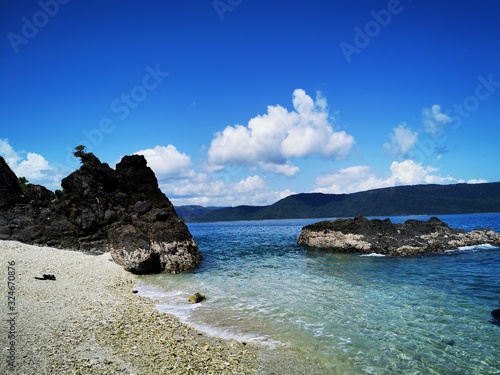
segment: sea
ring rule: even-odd
[[[139,287],[140,294],[156,299],[158,310],[177,316],[183,322],[211,335],[257,345],[264,360],[260,374],[500,374],[500,326],[492,321],[491,310],[500,308],[500,247],[485,245],[450,249],[444,253],[421,256],[398,257],[341,253],[298,246],[296,241],[302,227],[322,219],[281,220],[193,223],[187,224],[203,256],[201,266],[193,271],[175,275],[163,274],[143,276]],[[500,232],[500,213],[485,214],[435,215],[452,227],[469,230],[487,227]],[[430,216],[389,216],[394,224],[410,219],[428,220]],[[186,299],[196,292],[206,295],[207,299],[200,304],[190,304]]]

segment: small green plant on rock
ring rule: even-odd
[[[79,145],[75,147],[75,151],[73,153],[74,156],[80,159],[81,163],[83,164],[86,162],[85,161],[89,160],[91,155],[94,155],[90,152],[86,152],[85,149],[87,148],[83,145]]]
[[[27,184],[30,182],[24,177],[19,177],[18,179],[18,183],[22,191],[25,192],[27,188]]]

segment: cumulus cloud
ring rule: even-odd
[[[385,187],[390,186],[388,181],[384,181],[375,175],[368,166],[354,166],[330,173],[321,175],[317,177],[314,191],[317,192],[338,194],[369,190],[375,188]]]
[[[422,111],[422,122],[425,128],[425,131],[429,133],[433,136],[439,136],[443,130],[446,124],[451,123],[451,117],[441,111],[441,106],[436,104],[429,108],[424,108]]]
[[[172,145],[162,146],[157,145],[153,148],[138,151],[134,154],[142,155],[146,158],[148,165],[155,173],[158,178],[175,177],[184,175],[191,172],[187,170],[191,165],[191,160],[189,156],[178,151],[176,147]]]
[[[440,176],[433,176],[428,174],[437,170],[432,167],[425,167],[420,163],[416,163],[412,160],[408,160],[401,162],[392,161],[390,168],[392,175],[389,179],[394,185],[413,185],[426,182],[433,182],[438,180]]]
[[[0,154],[6,161],[8,165],[12,168],[13,166],[17,166],[18,162],[21,157],[14,150],[9,143],[8,139],[0,139]]]
[[[259,164],[263,171],[278,174],[284,175],[290,177],[294,175],[299,172],[300,168],[291,164],[288,160],[284,164],[268,163],[261,162]]]
[[[420,163],[416,163],[412,160],[408,159],[401,162],[393,161],[390,166],[390,176],[386,178],[380,177],[376,174],[367,166],[355,166],[319,176],[316,180],[314,191],[318,192],[339,194],[344,193],[350,193],[378,188],[388,187],[402,185],[410,185],[434,183],[435,184],[458,183],[460,181],[450,176],[441,176],[437,174],[438,170],[431,166],[424,166]]]
[[[403,123],[394,128],[390,135],[391,142],[383,144],[383,149],[393,156],[399,158],[407,158],[414,148],[418,140],[418,133],[414,132],[408,127],[406,123]]]
[[[46,177],[46,173],[52,169],[49,164],[47,160],[42,156],[38,154],[34,153],[27,153],[26,159],[21,161],[15,168],[14,171],[18,176],[25,176],[27,179],[40,180]]]
[[[296,174],[300,169],[292,164],[290,159],[304,157],[309,155],[318,154],[327,159],[337,160],[346,157],[354,144],[354,138],[343,131],[335,131],[329,119],[329,114],[326,99],[318,94],[315,102],[303,89],[296,89],[293,93],[293,111],[289,111],[279,105],[267,107],[267,114],[256,116],[249,121],[247,126],[240,125],[228,126],[214,137],[208,150],[208,163],[212,170],[219,170],[230,164],[259,166],[264,170],[289,176]]]
[[[160,183],[160,187],[167,195],[174,205],[183,205],[190,204],[208,206],[227,206],[250,205],[265,205],[270,204],[293,193],[291,190],[275,191],[269,188],[265,180],[261,177],[257,175],[249,176],[233,182],[222,179],[215,179],[206,174],[201,173],[191,178],[176,180],[165,180]]]
[[[236,166],[210,174],[198,171],[193,167],[190,156],[181,152],[173,145],[163,146],[159,145],[153,148],[138,151],[134,153],[144,155],[150,167],[158,178],[160,189],[167,195],[174,205],[182,205],[191,204],[215,206],[233,206],[245,204],[254,205],[260,205],[269,204],[290,194],[292,191],[286,190],[281,192],[270,189],[265,179],[259,175],[244,176],[244,168]]]
[[[53,188],[55,169],[49,165],[49,162],[41,155],[36,153],[28,152],[24,158],[22,154],[15,151],[9,143],[8,139],[0,139],[0,154],[6,161],[9,166],[18,177],[25,177],[31,182],[49,185],[48,188]]]
[[[257,190],[261,190],[265,187],[265,183],[264,181],[260,176],[254,175],[255,176],[250,176],[245,179],[243,179],[233,185],[233,188],[234,192],[239,193],[251,193]]]

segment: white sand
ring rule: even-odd
[[[259,363],[255,349],[233,341],[226,341],[207,337],[184,325],[172,316],[158,312],[151,301],[132,293],[137,279],[112,261],[109,255],[92,256],[78,252],[33,246],[11,241],[0,241],[0,274],[2,299],[0,305],[0,314],[3,326],[0,332],[0,343],[2,350],[0,360],[0,374],[219,374],[256,374]],[[10,342],[8,336],[10,312],[15,312],[15,365],[12,369],[8,364]],[[15,262],[15,305],[13,310],[9,310],[8,299],[8,262]],[[56,281],[34,279],[45,274],[54,274]]]

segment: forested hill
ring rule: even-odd
[[[349,194],[337,194],[305,193],[289,196],[269,206],[243,206],[223,208],[198,209],[199,215],[181,215],[186,211],[183,206],[176,208],[179,215],[187,221],[195,222],[275,219],[306,218],[348,217],[359,215],[368,216],[384,216],[407,215],[471,213],[492,212],[500,212],[500,182],[494,183],[441,185],[426,185],[404,186],[378,189]]]

